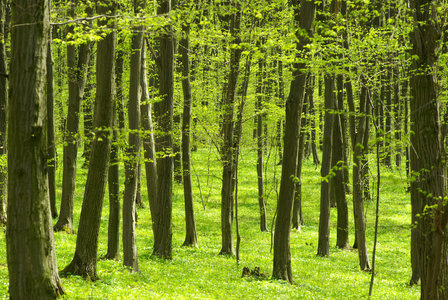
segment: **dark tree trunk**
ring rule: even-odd
[[[11,2],[12,13],[11,24],[11,65],[10,82],[8,137],[8,205],[7,210],[8,218],[6,230],[6,246],[9,277],[9,299],[55,299],[64,293],[58,273],[48,191],[47,170],[47,128],[45,86],[46,66],[49,26],[49,1],[34,1],[18,0]]]
[[[442,268],[447,262],[447,256],[444,252],[448,219],[448,205],[445,198],[446,190],[446,174],[444,145],[441,136],[441,130],[439,88],[436,75],[431,71],[436,68],[441,34],[441,28],[438,23],[439,17],[436,9],[438,1],[425,1],[413,0],[411,3],[412,15],[414,19],[414,29],[411,33],[411,56],[417,58],[412,61],[410,78],[411,96],[410,106],[411,110],[411,139],[412,150],[411,155],[411,168],[412,174],[415,179],[411,186],[411,196],[413,220],[416,216],[416,212],[422,212],[418,221],[421,225],[421,233],[420,237],[421,247],[421,299],[445,299],[443,290],[447,285],[447,279]]]
[[[51,29],[49,32],[49,39],[47,51],[47,73],[46,77],[47,83],[46,91],[47,103],[47,115],[48,121],[47,125],[48,163],[48,173],[49,195],[51,212],[53,219],[57,218],[58,214],[56,204],[56,180],[55,176],[56,170],[56,151],[55,140],[54,107],[54,69],[53,50],[52,46]],[[0,72],[3,72],[2,68],[0,68]]]
[[[183,108],[182,125],[182,174],[183,180],[185,208],[186,234],[185,240],[182,246],[190,246],[197,247],[198,244],[195,219],[194,214],[194,206],[192,186],[191,167],[191,155],[190,151],[191,145],[191,125],[192,103],[192,94],[190,68],[190,60],[189,56],[190,46],[189,38],[190,28],[190,23],[182,26],[182,38],[179,44],[179,51],[181,55],[182,63],[182,77],[183,75],[182,83],[184,102]]]
[[[314,98],[312,94],[311,94],[308,100],[309,100],[309,107],[311,122],[310,121],[311,141],[311,146],[313,158],[313,161],[316,167],[320,165],[320,161],[317,149],[316,132],[316,125],[315,116],[316,112],[314,102]],[[316,77],[312,76],[309,82],[310,88],[314,89],[315,82],[315,78]]]
[[[295,185],[295,181],[291,177],[296,174],[298,149],[298,142],[300,131],[302,106],[305,93],[306,78],[306,74],[303,70],[306,66],[304,62],[294,64],[293,80],[291,83],[290,93],[286,102],[286,115],[284,139],[284,153],[283,157],[281,181],[278,201],[277,206],[278,214],[276,219],[274,241],[274,247],[273,270],[272,277],[285,280],[290,283],[294,283],[291,264],[290,241],[290,233],[293,204]],[[305,46],[309,43],[312,32],[312,25],[314,20],[315,6],[314,2],[302,0],[299,12],[299,1],[293,1],[295,12],[295,19],[298,24],[298,29],[297,33],[299,40],[297,44],[297,48],[299,55],[303,55],[306,50]]]
[[[94,78],[93,74],[95,74],[93,70],[95,62],[95,53],[92,51],[90,51],[90,56],[88,68],[87,72],[86,85],[82,105],[84,124],[84,138],[85,138],[82,157],[83,155],[84,159],[83,168],[88,168],[89,162],[90,161],[91,145],[93,137],[93,105],[95,96],[94,92],[95,85]]]
[[[283,63],[280,59],[277,61],[278,79],[277,97],[279,100],[278,106],[281,108],[285,107],[284,106],[284,90],[283,69]],[[277,146],[278,156],[279,160],[278,164],[281,165],[283,157],[282,146],[282,130],[283,120],[279,119],[277,122],[276,142]]]
[[[63,168],[63,179],[60,215],[58,221],[54,227],[55,232],[64,230],[73,234],[73,210],[76,180],[77,159],[78,145],[79,123],[80,108],[82,102],[90,56],[90,43],[88,42],[79,46],[79,58],[76,62],[76,46],[68,44],[67,47],[68,87],[69,91],[68,108],[66,122],[66,129],[64,135]],[[75,3],[71,3],[70,14],[74,17]],[[69,26],[69,32],[73,34],[74,28]]]
[[[365,133],[368,116],[366,114],[368,104],[369,106],[368,100],[367,89],[364,81],[361,86],[360,105],[360,115],[356,134],[353,133],[354,137],[353,150],[353,190],[354,220],[355,218],[355,230],[358,252],[360,268],[365,271],[370,270],[370,264],[368,256],[366,243],[364,210],[363,185],[363,158],[365,154],[363,151],[364,139],[367,137]]]
[[[173,174],[173,159],[171,155],[173,148],[172,134],[173,126],[173,103],[174,81],[174,41],[172,35],[172,27],[167,25],[164,31],[167,33],[162,33],[159,38],[159,94],[162,100],[155,104],[155,111],[157,119],[159,135],[156,142],[159,151],[163,156],[157,159],[157,174],[158,184],[156,206],[156,211],[153,254],[165,259],[172,259],[172,196]],[[170,12],[171,8],[171,0],[159,0],[158,14],[165,14]]]
[[[112,140],[110,158],[110,163],[108,173],[109,208],[108,231],[108,245],[107,252],[104,258],[107,259],[116,260],[120,259],[120,240],[119,236],[120,212],[120,199],[119,176],[119,155],[118,134],[118,125],[116,113],[116,103],[114,103],[113,124]]]
[[[267,224],[266,214],[264,185],[264,178],[263,174],[264,168],[264,160],[263,156],[264,148],[264,142],[265,136],[263,135],[263,131],[265,114],[263,111],[263,99],[265,91],[264,88],[264,71],[266,63],[266,53],[264,53],[263,57],[259,59],[259,63],[257,91],[256,113],[257,123],[257,168],[258,190],[258,198],[260,217],[260,231],[268,231]]]
[[[111,132],[113,117],[113,108],[116,94],[114,77],[115,69],[116,31],[112,29],[105,36],[97,45],[97,64],[96,68],[97,80],[97,86],[94,117],[94,129],[96,133],[96,137],[92,143],[92,149],[80,219],[74,257],[70,264],[60,272],[65,275],[71,274],[87,277],[94,281],[98,279],[96,268],[97,264],[98,239],[103,202],[107,180],[111,147],[110,130]],[[109,13],[113,15],[115,12],[115,3],[110,3],[110,5],[98,5],[97,10],[99,14]],[[99,25],[108,26],[114,26],[108,21],[99,21]]]
[[[239,71],[239,64],[242,50],[238,47],[234,47],[230,49],[230,68],[228,77],[227,90],[223,105],[223,137],[222,156],[223,168],[221,198],[221,219],[222,247],[219,254],[230,255],[235,255],[232,230],[233,218],[234,196],[234,168],[233,164],[234,150],[234,109],[236,96]],[[236,3],[235,12],[231,17],[230,26],[230,33],[233,38],[234,45],[238,45],[240,41],[239,37],[241,16],[240,5]]]
[[[178,183],[182,183],[183,176],[182,169],[181,135],[176,134],[173,138],[173,149],[174,155],[173,160],[173,164],[174,180]],[[182,124],[181,125],[182,120],[182,116],[180,113],[176,113],[173,117],[173,126],[175,130],[175,132],[180,132]]]
[[[333,138],[334,116],[334,112],[336,108],[335,81],[334,75],[329,74],[325,74],[324,82],[325,86],[325,110],[324,125],[323,148],[321,172],[321,188],[320,207],[319,230],[319,234],[317,255],[322,256],[329,256],[330,219],[330,184],[334,179],[329,177],[332,175],[330,174],[332,159]]]
[[[0,73],[4,75],[0,75],[0,159],[7,153],[6,145],[7,115],[8,87],[8,79],[7,74],[8,70],[7,67],[8,63],[6,51],[6,40],[2,39],[0,41]],[[7,177],[6,166],[0,165],[0,225],[6,223],[7,189]],[[6,39],[5,34],[5,30],[6,6],[5,8],[6,1],[0,1],[0,35]]]
[[[140,71],[141,73],[142,58],[141,51],[143,43],[143,36],[144,26],[136,26],[133,29],[130,63],[130,80],[128,109],[129,131],[129,144],[126,152],[125,169],[125,185],[123,203],[123,265],[133,272],[139,272],[138,259],[135,228],[136,224],[136,200],[139,177],[139,172],[140,146],[141,144],[139,131],[140,127],[140,106],[141,96],[140,92],[141,82]],[[136,14],[140,13],[146,6],[146,0],[134,1],[134,10]]]

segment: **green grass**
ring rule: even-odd
[[[153,240],[148,206],[139,210],[137,233],[140,273],[133,274],[124,269],[121,261],[98,261],[98,274],[101,280],[93,283],[76,276],[61,279],[66,290],[64,298],[69,299],[361,299],[368,298],[370,273],[359,271],[357,251],[342,251],[334,247],[336,243],[336,209],[332,209],[330,257],[324,258],[316,256],[317,248],[320,192],[319,171],[310,161],[305,161],[303,173],[303,212],[305,224],[301,232],[293,231],[291,237],[292,268],[296,287],[274,279],[241,278],[242,269],[245,265],[251,269],[257,266],[270,277],[272,269],[271,234],[259,232],[256,166],[255,152],[246,148],[240,161],[239,182],[239,214],[241,238],[240,265],[236,264],[235,259],[218,255],[221,243],[220,228],[220,189],[221,165],[206,148],[193,153],[195,209],[199,244],[199,249],[181,247],[185,236],[184,213],[182,185],[176,184],[174,188],[173,205],[173,261],[162,261],[151,257]],[[404,172],[382,170],[380,221],[376,263],[376,274],[372,299],[419,299],[419,287],[411,287],[407,284],[411,276],[409,247],[410,243],[410,204],[409,195],[405,193]],[[55,239],[59,270],[72,260],[77,236],[56,232]],[[280,167],[276,167],[271,156],[268,166],[268,174],[266,180],[267,208],[269,227],[275,211],[276,195],[275,183],[280,177]],[[3,230],[0,237],[0,294],[7,299],[8,278],[6,262],[5,236]],[[107,194],[102,215],[98,254],[102,257],[107,251],[108,198]],[[78,169],[75,211],[75,229],[78,224],[87,170]],[[369,201],[366,205],[367,237],[370,258],[373,247],[375,203]],[[58,169],[58,195],[60,199],[62,174]],[[143,194],[147,204],[146,187],[143,182]],[[202,200],[198,187],[198,177],[202,192]],[[351,212],[352,203],[350,194],[348,198]],[[350,241],[354,240],[352,227]]]

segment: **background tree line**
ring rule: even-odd
[[[366,245],[364,201],[380,197],[379,184],[372,183],[372,160],[387,168],[407,168],[413,212],[411,247],[413,273],[411,283],[421,283],[423,299],[446,298],[445,233],[448,218],[445,198],[446,77],[444,65],[446,54],[445,26],[447,6],[444,1],[249,1],[118,1],[1,1],[0,89],[1,221],[6,224],[11,297],[19,297],[25,289],[21,284],[35,286],[36,293],[54,297],[64,292],[59,280],[54,253],[53,230],[73,233],[73,207],[78,155],[80,144],[88,173],[73,260],[60,274],[75,274],[97,280],[98,238],[102,207],[107,185],[110,203],[107,259],[119,259],[121,244],[124,265],[132,271],[139,271],[135,229],[138,218],[136,206],[144,206],[143,198],[148,198],[154,237],[153,255],[172,260],[172,188],[174,179],[184,185],[186,220],[185,246],[198,246],[193,203],[190,151],[198,147],[207,147],[222,161],[221,220],[222,241],[220,254],[239,256],[238,207],[238,161],[241,146],[257,151],[258,200],[261,231],[269,231],[266,207],[266,163],[282,164],[282,173],[278,192],[273,245],[273,276],[293,283],[289,238],[291,227],[299,230],[305,218],[301,209],[301,160],[310,156],[321,169],[320,221],[317,256],[330,256],[330,206],[338,207],[337,248],[350,249],[347,195],[352,192],[355,235],[352,248],[358,248],[360,269],[372,270]],[[56,199],[55,172],[62,168],[62,199]],[[27,247],[32,247],[36,263],[23,268]],[[125,185],[120,189],[118,167],[122,163],[125,169]],[[148,196],[140,193],[141,175],[145,174]],[[122,217],[122,244],[118,234]],[[50,217],[59,218],[54,227]],[[236,224],[236,250],[233,235]],[[380,181],[379,166],[375,177]],[[42,288],[42,280],[50,283]]]

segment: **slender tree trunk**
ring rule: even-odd
[[[55,299],[64,293],[58,273],[48,191],[47,168],[47,118],[45,90],[46,65],[49,27],[49,1],[36,1],[18,0],[11,2],[12,13],[11,24],[11,63],[10,88],[8,130],[8,197],[6,237],[6,246],[9,277],[9,299]]]
[[[298,141],[300,132],[302,106],[305,93],[306,77],[304,62],[294,64],[293,80],[291,83],[290,93],[286,103],[286,115],[284,141],[284,153],[283,157],[281,181],[278,201],[277,206],[278,214],[276,219],[274,240],[273,277],[285,280],[290,283],[294,283],[291,264],[290,241],[290,233],[295,185],[295,181],[291,177],[296,174],[297,162]],[[306,52],[306,46],[310,41],[310,37],[312,34],[312,25],[314,20],[315,8],[314,2],[310,1],[302,0],[299,12],[299,2],[296,0],[293,3],[295,11],[295,19],[298,24],[299,29],[296,33],[298,37],[297,49],[301,56]]]
[[[6,51],[5,23],[6,13],[6,1],[0,1],[0,35],[5,38],[0,40],[0,73],[4,75],[0,75],[0,158],[6,155],[7,151],[6,147],[7,115],[8,87],[8,68],[7,70],[8,63]],[[6,166],[0,165],[0,225],[6,223],[7,189],[7,177]]]
[[[82,105],[84,125],[84,143],[83,152],[84,162],[82,168],[88,168],[89,163],[90,159],[91,147],[92,140],[94,136],[93,131],[93,105],[95,96],[94,91],[95,86],[94,77],[94,73],[93,69],[95,64],[95,53],[92,51],[90,51],[90,57],[87,72],[86,85]]]
[[[157,171],[155,145],[153,130],[152,113],[152,105],[149,103],[150,97],[148,89],[146,62],[146,45],[142,48],[141,81],[142,92],[141,105],[141,125],[144,132],[142,140],[143,140],[144,159],[145,163],[146,179],[149,203],[151,214],[153,233],[155,233],[156,208],[157,190]],[[155,80],[152,76],[151,81],[154,82]]]
[[[64,230],[73,234],[73,210],[76,180],[77,158],[78,147],[79,119],[80,111],[85,85],[90,56],[90,43],[88,42],[79,46],[79,58],[76,62],[76,45],[67,45],[68,86],[69,88],[69,98],[64,145],[63,158],[63,181],[62,188],[61,209],[58,221],[54,227],[55,232]],[[73,17],[76,3],[72,3],[70,10]],[[74,27],[69,27],[69,32],[74,33]]]
[[[115,100],[113,111],[113,119],[112,140],[110,158],[110,163],[108,173],[109,208],[108,231],[108,245],[107,252],[104,258],[107,259],[116,260],[120,259],[120,240],[119,236],[120,212],[120,199],[119,176],[119,155],[118,134],[118,125],[116,113],[116,102]]]
[[[190,60],[189,56],[190,46],[189,38],[190,28],[190,23],[182,26],[182,30],[183,35],[179,45],[179,51],[181,55],[183,68],[182,73],[183,77],[182,82],[184,101],[182,121],[182,170],[184,193],[186,224],[186,237],[183,246],[190,246],[197,247],[198,244],[195,219],[194,214],[194,206],[192,186],[191,167],[191,154],[190,150],[191,146],[191,125],[192,103],[192,95],[190,69]]]
[[[221,219],[222,247],[219,254],[230,255],[235,255],[232,230],[233,218],[234,194],[234,168],[233,164],[234,150],[234,109],[236,96],[239,71],[239,65],[242,50],[237,47],[231,47],[230,52],[230,68],[228,78],[226,98],[223,104],[223,133],[224,141],[222,149],[222,156],[223,168],[221,198]],[[240,31],[241,12],[239,4],[236,4],[235,11],[231,18],[230,27],[230,33],[233,38],[234,45],[238,45],[240,41],[239,35]]]
[[[138,259],[135,228],[136,224],[136,200],[139,177],[139,172],[140,146],[141,144],[139,131],[140,125],[141,76],[140,76],[142,61],[141,51],[143,43],[143,36],[144,26],[136,26],[133,29],[130,63],[130,79],[128,108],[129,124],[129,144],[126,152],[127,156],[125,163],[125,185],[123,203],[123,265],[134,272],[139,272]],[[146,6],[146,0],[133,1],[135,13],[140,13]]]
[[[258,190],[258,199],[260,215],[260,231],[268,231],[267,224],[266,214],[264,185],[264,178],[263,174],[264,166],[264,160],[263,155],[264,149],[264,145],[263,145],[265,137],[263,133],[264,122],[265,114],[263,111],[264,84],[264,72],[266,61],[266,52],[263,57],[259,59],[258,81],[257,92],[256,113],[257,111],[257,168]]]
[[[309,100],[309,107],[310,115],[311,123],[310,121],[311,141],[311,146],[313,157],[313,161],[315,165],[316,166],[320,165],[320,161],[317,149],[316,127],[316,122],[315,120],[316,116],[316,112],[314,102],[314,98],[312,94],[311,94],[308,100]],[[313,76],[312,76],[309,83],[313,89],[314,90],[315,81],[315,77]]]
[[[355,135],[353,146],[353,157],[354,161],[353,166],[353,200],[355,220],[355,230],[358,252],[360,268],[364,271],[370,270],[370,264],[367,251],[365,228],[363,189],[363,157],[364,155],[363,150],[364,140],[366,135],[365,133],[368,116],[366,114],[368,102],[367,89],[363,83],[361,87],[360,104],[360,115],[357,131]]]
[[[324,84],[325,82],[325,106],[324,129],[323,152],[322,156],[321,177],[322,178],[321,185],[320,211],[319,226],[319,238],[317,255],[322,256],[329,256],[330,219],[330,184],[333,180],[330,173],[332,158],[333,138],[334,116],[334,112],[336,108],[335,81],[334,75],[329,74],[325,74]]]
[[[174,42],[172,34],[172,27],[168,24],[163,31],[159,38],[159,94],[162,100],[155,104],[155,109],[159,131],[161,132],[156,141],[162,155],[157,161],[157,176],[158,182],[155,225],[153,254],[166,259],[172,259],[172,195],[173,173],[173,159],[171,155],[173,148],[172,134],[173,126],[173,103],[174,81]],[[159,0],[158,14],[166,14],[170,12],[171,8],[171,0]]]
[[[79,225],[74,257],[70,264],[60,272],[65,275],[71,274],[87,277],[94,281],[98,279],[96,267],[97,261],[98,239],[103,202],[107,180],[107,174],[109,167],[111,144],[110,134],[112,126],[113,116],[113,107],[116,95],[114,73],[115,75],[116,31],[112,28],[108,29],[113,29],[107,32],[102,40],[97,43],[97,64],[96,68],[97,80],[97,87],[94,118],[94,129],[96,133],[96,137],[93,141],[92,146],[91,158],[87,178]],[[111,5],[98,5],[97,10],[98,14],[115,13],[115,3],[106,2]],[[108,26],[113,27],[110,21],[99,21],[99,26]]]

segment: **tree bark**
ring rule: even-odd
[[[29,299],[31,294],[34,299],[55,299],[64,293],[58,273],[48,191],[47,168],[47,118],[45,90],[46,63],[49,27],[49,1],[38,1],[18,0],[11,2],[12,13],[11,24],[11,63],[10,88],[8,130],[8,205],[7,210],[8,218],[6,230],[6,244],[9,279],[9,298],[14,299]]]
[[[422,205],[413,209],[412,214],[421,210],[421,218],[417,221],[421,222],[421,262],[421,299],[444,299],[443,289],[447,286],[447,279],[441,267],[446,265],[447,256],[444,251],[446,236],[446,228],[448,221],[448,205],[445,198],[446,184],[446,173],[444,145],[441,136],[441,130],[439,89],[437,75],[433,73],[437,68],[437,62],[440,44],[441,30],[437,9],[438,1],[426,1],[412,0],[411,4],[412,14],[414,21],[411,36],[411,54],[414,58],[412,62],[410,82],[411,92],[411,99],[410,103],[411,113],[411,141],[412,148],[411,155],[411,175],[415,181],[411,186],[412,206]]]
[[[190,68],[190,60],[189,56],[190,46],[189,38],[190,28],[190,24],[188,23],[182,26],[182,38],[179,44],[179,51],[181,55],[182,63],[182,77],[183,75],[182,83],[184,102],[182,120],[182,171],[185,207],[186,235],[183,246],[189,246],[198,247],[198,243],[194,213],[194,206],[192,186],[191,167],[191,154],[190,150],[191,146],[191,125],[192,103],[192,94]]]
[[[222,118],[223,138],[222,154],[223,170],[221,196],[221,221],[222,247],[219,254],[226,255],[235,255],[232,230],[234,201],[234,168],[233,164],[234,150],[234,109],[237,92],[237,87],[239,71],[239,66],[242,50],[237,47],[231,47],[230,52],[230,60],[229,64],[230,68],[228,76],[227,89],[223,104],[223,114]],[[235,11],[231,18],[230,25],[230,34],[233,39],[232,43],[237,46],[240,42],[241,8],[239,4],[235,4]]]
[[[158,127],[160,134],[157,138],[156,143],[159,148],[157,151],[162,153],[162,157],[157,159],[157,174],[158,182],[155,225],[153,254],[165,259],[172,259],[172,195],[173,173],[173,159],[171,155],[173,150],[172,132],[173,128],[173,103],[174,81],[174,41],[172,35],[172,27],[168,24],[159,38],[159,94],[162,100],[155,104],[155,111],[157,118]],[[171,0],[159,0],[158,14],[165,14],[171,12]]]
[[[113,115],[113,107],[116,95],[114,75],[115,71],[116,33],[113,29],[113,25],[108,21],[99,21],[99,26],[109,26],[104,38],[97,45],[97,64],[96,68],[97,80],[97,86],[94,117],[94,129],[96,136],[92,144],[91,160],[90,161],[80,219],[74,257],[70,264],[60,272],[65,275],[71,274],[90,278],[93,282],[98,279],[96,268],[97,263],[98,238],[101,219],[101,215],[109,165],[111,146],[110,134],[112,125]],[[98,14],[104,14],[108,13],[112,15],[115,13],[116,3],[108,1],[97,6],[97,10]]]
[[[297,162],[298,141],[300,132],[302,106],[305,92],[306,74],[303,70],[306,66],[304,62],[294,64],[293,80],[291,83],[290,93],[286,102],[286,113],[284,143],[284,152],[282,166],[282,171],[279,195],[277,206],[278,214],[276,219],[274,240],[273,277],[285,280],[290,283],[294,283],[291,264],[290,241],[290,233],[295,183],[294,177],[296,172]],[[299,55],[306,55],[306,46],[310,41],[315,11],[315,5],[313,1],[302,0],[299,13],[298,0],[293,1],[295,12],[295,19],[299,26],[296,34],[299,40],[297,44],[297,48]]]
[[[129,131],[129,144],[126,152],[125,169],[125,183],[123,205],[123,265],[133,272],[139,272],[138,259],[135,228],[136,224],[136,200],[139,177],[139,172],[140,146],[141,142],[139,133],[140,125],[141,76],[140,78],[142,59],[141,51],[143,42],[143,36],[144,26],[136,26],[133,29],[130,63],[130,80],[128,109]],[[146,7],[146,0],[134,0],[134,10],[137,15]]]
[[[69,92],[68,107],[66,122],[66,126],[64,142],[63,161],[63,177],[60,215],[58,221],[54,227],[55,232],[64,230],[70,233],[74,233],[73,226],[73,210],[76,180],[77,161],[79,126],[79,119],[80,111],[85,85],[90,56],[90,41],[79,46],[79,58],[76,62],[76,46],[72,44],[67,45],[68,88]],[[76,3],[71,3],[70,13],[73,18]],[[70,25],[69,30],[70,34],[74,32],[74,28]]]
[[[0,159],[6,158],[7,148],[6,150],[7,112],[8,90],[8,79],[7,75],[8,71],[7,67],[8,65],[6,50],[5,24],[6,14],[6,1],[0,1],[0,35],[5,38],[0,40],[0,72],[3,76],[0,75]],[[6,224],[7,188],[7,178],[6,165],[0,164],[0,224]]]
[[[330,219],[330,183],[334,180],[330,172],[331,171],[333,140],[334,114],[336,107],[335,82],[334,74],[325,74],[324,82],[325,86],[325,95],[324,93],[325,103],[324,130],[322,162],[321,169],[321,188],[320,207],[319,230],[318,246],[317,255],[320,256],[329,256]]]

